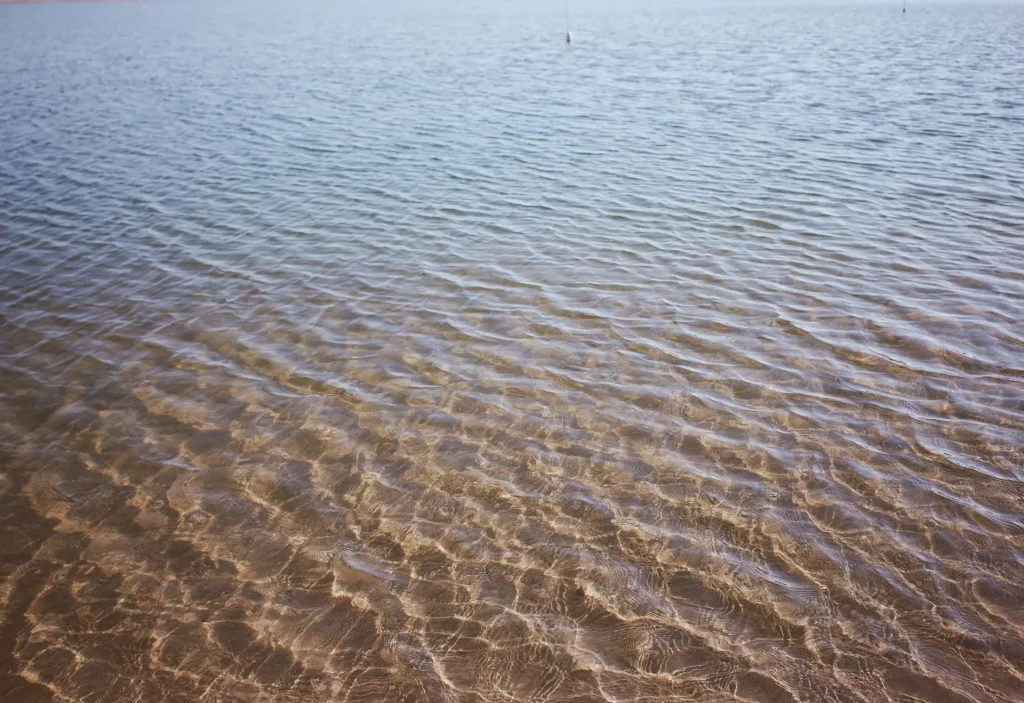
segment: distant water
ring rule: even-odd
[[[649,4],[595,7],[573,0],[574,46],[565,47],[562,3],[536,9],[381,5],[359,12],[340,3],[155,3],[0,6],[0,698],[5,702],[304,702],[1021,701],[1024,678],[1024,6],[862,5],[858,7]]]

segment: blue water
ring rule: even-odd
[[[1017,701],[1024,678],[1024,85],[1024,5],[884,5],[570,2],[573,45],[565,46],[565,6],[556,3],[187,2],[0,5],[0,698],[6,701]]]

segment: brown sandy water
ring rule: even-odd
[[[1019,701],[1024,699],[1024,118],[1021,8],[892,7],[596,10],[578,13],[577,45],[564,47],[557,12],[363,13],[321,6],[243,8],[166,4],[4,8],[0,13],[0,667],[2,701]]]

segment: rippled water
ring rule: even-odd
[[[562,9],[379,7],[371,12],[329,4],[133,4],[0,7],[0,699],[7,701],[1021,701],[1024,678],[1024,7],[931,6],[795,7],[648,5],[574,8],[575,45],[564,46]]]

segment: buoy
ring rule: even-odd
[[[572,36],[571,32],[567,32],[566,35],[566,43],[569,44],[572,42]]]

